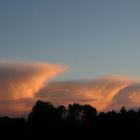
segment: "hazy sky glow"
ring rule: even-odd
[[[119,109],[123,105],[129,108],[135,108],[140,107],[140,44],[140,0],[55,0],[0,0],[0,114],[18,115],[29,111],[35,100],[40,99],[50,101],[56,104],[66,104],[74,102],[89,103],[96,107],[99,110]],[[52,83],[48,84],[49,79],[63,72],[63,76],[59,76]]]

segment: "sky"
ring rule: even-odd
[[[56,0],[0,0],[0,107],[0,115],[20,115],[29,111],[35,100],[40,99],[50,101],[57,105],[62,104],[66,104],[74,102],[88,103],[96,107],[99,111],[103,111],[113,109],[118,109],[124,105],[129,108],[135,108],[140,107],[139,99],[140,99],[140,54],[139,56],[140,49],[139,44],[140,46],[140,1],[138,0]],[[53,78],[55,80],[50,83]]]
[[[0,0],[0,59],[4,59],[27,61],[50,62],[67,65],[70,67],[70,71],[59,79],[63,80],[70,79],[87,79],[105,76],[108,75],[131,75],[140,80],[139,72],[140,68],[139,58],[140,46],[139,48],[140,41],[139,37],[140,35],[140,8],[139,10],[140,1],[138,0],[99,0],[49,0],[38,0]]]

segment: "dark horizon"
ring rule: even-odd
[[[32,110],[29,114],[27,119],[23,118],[18,118],[0,117],[0,125],[1,137],[7,139],[5,138],[23,139],[48,138],[67,139],[67,135],[70,138],[85,138],[101,139],[105,139],[109,140],[121,138],[140,138],[139,134],[140,122],[140,108],[138,111],[130,110],[127,111],[123,106],[119,112],[111,111],[105,113],[103,112],[97,113],[97,109],[89,105],[80,105],[76,103],[69,105],[67,109],[62,105],[55,107],[49,102],[44,102],[39,99],[33,107]]]

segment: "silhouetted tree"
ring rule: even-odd
[[[72,105],[69,104],[68,111],[68,118],[75,121],[76,120],[80,120],[81,118],[81,116],[82,106],[81,106],[77,103],[75,103]]]
[[[49,102],[45,102],[38,100],[35,105],[34,105],[30,114],[29,113],[28,122],[31,123],[37,124],[40,125],[46,125],[47,128],[47,126],[51,126],[53,125],[59,120],[59,116],[57,111],[55,107]]]
[[[93,122],[96,118],[95,118],[97,114],[97,110],[91,106],[89,105],[84,105],[82,108],[82,121],[85,123],[89,123]]]
[[[66,116],[66,110],[65,106],[61,105],[57,107],[57,111],[61,118],[65,118]]]
[[[124,115],[124,113],[125,115],[127,111],[126,111],[125,107],[122,107],[120,110],[120,114]]]

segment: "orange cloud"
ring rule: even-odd
[[[51,102],[57,105],[62,104],[67,105],[74,102],[77,102],[81,104],[90,104],[95,107],[96,107],[98,111],[106,111],[114,109],[117,110],[124,106],[128,108],[135,108],[140,107],[140,83],[131,80],[118,78],[105,78],[97,79],[89,81],[74,81],[68,82],[70,81],[60,82],[53,82],[48,84],[48,81],[53,78],[57,75],[65,71],[68,67],[59,65],[42,63],[27,63],[9,62],[11,63],[4,62],[0,62],[0,115],[4,115],[17,116],[27,113],[31,110],[32,105],[34,104],[35,100],[40,99]]]
[[[140,84],[135,82],[135,81],[130,80],[126,80],[118,78],[104,78],[102,79],[97,79],[92,81],[66,82],[50,83],[47,87],[39,91],[40,92],[36,95],[41,99],[42,99],[50,101],[56,104],[62,104],[66,105],[70,103],[77,102],[81,103],[82,104],[90,104],[95,107],[96,107],[98,111],[105,111],[114,109],[117,110],[121,108],[122,106],[126,106],[127,108],[140,107]]]
[[[7,109],[7,113],[8,113],[12,111],[15,111],[16,113],[23,112],[30,109],[25,105],[27,103],[27,99],[34,100],[35,94],[51,79],[62,72],[66,70],[66,67],[64,66],[52,64],[40,63],[20,63],[16,62],[12,63],[5,62],[1,62],[0,65],[0,112],[5,112],[5,114]],[[33,104],[29,105],[32,106],[32,105]],[[24,99],[24,103],[23,101]]]

